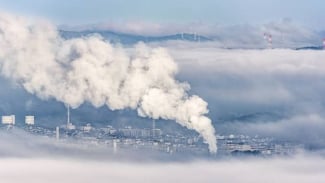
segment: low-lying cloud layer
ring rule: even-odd
[[[33,136],[17,129],[10,132],[1,131],[0,136],[0,165],[0,173],[1,181],[8,183],[17,183],[21,182],[32,183],[40,183],[47,182],[52,183],[63,182],[76,183],[97,182],[95,183],[114,182],[120,183],[129,182],[183,182],[226,182],[257,183],[261,182],[306,183],[313,182],[317,183],[325,180],[324,169],[325,171],[325,161],[323,152],[310,154],[305,152],[298,153],[295,157],[249,158],[238,159],[236,158],[214,159],[184,159],[176,159],[172,161],[173,156],[169,155],[169,159],[154,152],[139,152],[129,151],[113,153],[111,148],[104,148],[100,146],[81,144],[62,142],[57,142],[53,139],[41,137]]]
[[[269,183],[275,182],[292,183],[322,183],[325,179],[324,171],[325,169],[325,159],[318,157],[297,157],[292,159],[272,159],[260,160],[256,159],[244,160],[236,160],[212,162],[173,163],[146,163],[142,164],[132,163],[119,163],[115,162],[107,163],[92,161],[77,161],[65,159],[0,159],[0,163],[7,166],[0,166],[0,176],[2,181],[8,183],[15,183],[26,182],[41,183],[45,182],[52,183],[62,182],[77,183],[97,182],[95,183],[113,182],[117,183],[132,182],[136,183],[149,182],[165,183],[166,182],[186,182],[190,183],[203,182],[227,182],[258,183],[262,182]]]

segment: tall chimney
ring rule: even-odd
[[[67,128],[70,124],[70,107],[71,106],[67,105]]]

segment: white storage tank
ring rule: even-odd
[[[2,116],[2,124],[10,125],[14,125],[15,123],[15,115],[10,115],[8,116]]]
[[[33,116],[25,116],[25,124],[28,125],[34,125],[35,123],[35,117]]]

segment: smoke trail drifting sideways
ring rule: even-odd
[[[127,54],[122,48],[106,42],[99,36],[94,36],[68,40],[62,39],[57,32],[56,27],[46,22],[34,22],[21,17],[5,14],[0,14],[0,67],[2,75],[12,79],[23,86],[27,91],[43,99],[54,98],[75,108],[87,101],[98,107],[106,104],[111,110],[118,110],[129,108],[137,110],[139,115],[145,117],[168,119],[174,120],[183,126],[195,130],[200,133],[209,145],[210,152],[217,152],[215,132],[210,119],[205,116],[208,112],[207,103],[198,96],[188,96],[186,91],[190,88],[188,84],[175,80],[175,75],[178,70],[177,65],[165,50],[161,48],[151,49],[142,44],[136,45],[134,54]]]

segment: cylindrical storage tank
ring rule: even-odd
[[[33,116],[25,116],[25,124],[30,125],[34,125],[35,121],[35,117]]]
[[[10,125],[14,125],[15,123],[15,115],[11,115],[9,116],[2,116],[2,124]]]

